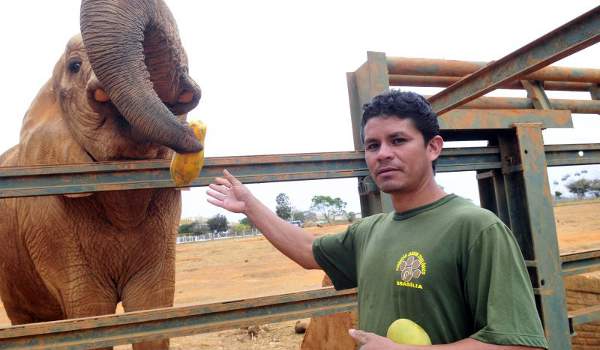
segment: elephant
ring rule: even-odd
[[[187,113],[199,104],[201,89],[189,75],[187,56],[182,46],[174,18],[163,0],[84,0],[81,5],[80,24],[82,33],[69,40],[48,81],[38,92],[23,120],[19,143],[0,156],[0,166],[27,166],[88,163],[123,160],[170,159],[174,151],[182,153],[196,152],[203,148],[185,122]],[[181,194],[176,188],[163,188],[0,199],[0,296],[12,324],[21,324],[111,314],[121,301],[125,312],[172,306],[174,301],[176,232],[181,212]],[[165,349],[169,347],[168,339],[135,344],[133,349]]]

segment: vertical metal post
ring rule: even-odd
[[[504,179],[510,226],[519,243],[525,259],[531,261],[529,272],[536,296],[537,305],[551,350],[571,350],[569,325],[565,297],[565,292],[560,268],[558,244],[552,201],[548,179],[541,123],[520,123],[515,125],[515,132],[498,136],[502,160],[502,169]]]
[[[591,98],[594,100],[600,100],[600,84],[596,84],[591,86],[590,91]]]
[[[543,83],[539,81],[533,81],[521,80],[521,83],[527,92],[527,96],[532,100],[533,104],[536,109],[548,110],[552,109],[552,105],[545,92],[543,87]]]
[[[504,182],[504,178],[501,172],[497,170],[491,170],[487,171],[478,171],[477,176],[481,207],[485,208],[493,212],[508,226],[510,226],[510,222],[506,200]]]
[[[388,90],[389,88],[389,77],[385,53],[373,52],[367,52],[367,62],[354,72],[347,73],[347,80],[351,113],[353,133],[355,150],[360,151],[364,150],[364,146],[360,135],[361,131],[362,107],[365,103],[369,102],[373,97]],[[388,212],[393,210],[390,196],[379,191],[370,177],[358,178],[359,184],[359,191],[361,206],[361,213],[363,217],[381,212]]]

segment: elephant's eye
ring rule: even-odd
[[[72,73],[78,73],[80,70],[81,66],[81,62],[82,61],[76,60],[69,62],[68,67],[69,71]]]

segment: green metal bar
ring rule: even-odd
[[[545,145],[544,148],[546,154],[547,164],[549,166],[560,166],[581,165],[600,164],[600,144],[579,144],[577,145],[574,144],[570,145]]]
[[[508,205],[506,201],[504,179],[503,175],[499,169],[490,169],[492,170],[479,171],[476,177],[478,181],[481,207],[485,208],[495,213],[506,225],[510,225],[510,218],[508,212]]]
[[[588,323],[600,320],[600,304],[595,306],[589,307],[584,308],[574,311],[569,314],[569,321],[572,330],[575,325],[578,325]]]
[[[10,168],[0,168],[0,198],[94,192],[112,190],[175,187],[170,178],[169,161],[130,161],[72,165]],[[369,173],[365,162],[363,152],[333,152],[329,153],[317,153],[207,158],[205,166],[200,175],[189,187],[206,186],[223,173],[222,169],[227,168],[242,179],[246,183],[251,183],[357,177],[366,177]],[[472,147],[468,148],[450,148],[444,149],[437,165],[437,172],[467,171],[497,169],[501,168],[500,153],[497,147]],[[581,145],[556,145],[544,146],[549,166],[600,164],[600,144],[583,144]]]
[[[475,72],[430,98],[433,109],[440,115],[467,102],[483,95],[507,82],[524,76],[562,58],[594,44],[600,40],[600,6],[599,6],[503,58],[488,65]]]
[[[51,195],[65,193],[79,193],[131,189],[174,187],[169,170],[170,161],[136,161],[58,166],[49,166],[18,168],[4,168],[0,170],[0,198],[39,195]],[[230,157],[208,158],[200,176],[188,187],[205,186],[212,182],[216,176],[221,176],[223,168],[227,168],[247,183],[353,177],[368,175],[362,152],[339,152],[337,153],[327,153]]]
[[[569,254],[561,255],[561,273],[564,278],[564,276],[575,275],[600,270],[600,250],[594,250],[590,251],[580,252]]]
[[[331,288],[301,292],[222,303],[177,307],[120,314],[9,327],[0,329],[0,349],[12,350],[21,349],[86,349],[103,347],[176,337],[235,328],[250,325],[285,321],[349,311],[356,309],[356,289],[337,292]]]
[[[520,236],[525,244],[523,248],[527,253],[526,258],[533,258],[538,263],[532,276],[533,286],[541,291],[538,296],[541,308],[541,315],[549,345],[551,350],[571,349],[569,328],[564,287],[559,264],[559,253],[552,201],[546,168],[546,160],[541,128],[542,124],[536,123],[516,124],[516,152],[513,159],[513,164],[520,165],[520,170],[515,173],[520,180],[512,184],[522,184],[521,197],[512,197],[512,201],[519,201],[524,206],[523,223],[515,235]],[[514,167],[508,164],[504,168],[505,172],[511,172]],[[513,211],[512,215],[519,215]]]

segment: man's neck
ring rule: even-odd
[[[393,206],[396,212],[403,212],[433,203],[447,195],[442,188],[438,186],[434,179],[432,178],[425,182],[415,190],[410,192],[398,192],[390,193]]]

